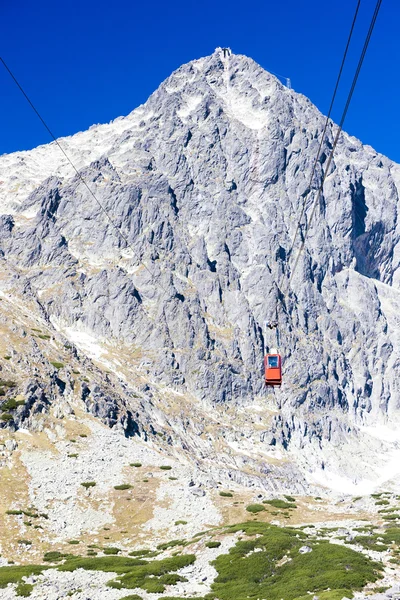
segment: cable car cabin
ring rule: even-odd
[[[264,358],[265,380],[265,385],[281,385],[282,382],[281,357],[279,354],[267,354]]]

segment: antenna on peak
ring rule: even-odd
[[[223,58],[229,57],[232,53],[230,48],[226,47],[222,47],[221,50],[223,54]]]

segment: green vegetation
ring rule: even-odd
[[[85,482],[81,483],[81,486],[85,487],[86,489],[96,486],[96,482],[91,481],[89,482]]]
[[[48,568],[48,565],[22,565],[20,566],[10,566],[0,567],[0,588],[4,588],[7,587],[8,583],[22,583],[23,577],[28,577],[32,575],[39,575],[43,570]]]
[[[16,384],[14,381],[8,380],[4,380],[0,379],[0,387],[3,387],[12,388],[16,386]]]
[[[246,507],[246,511],[247,511],[251,513],[258,513],[264,511],[265,511],[265,507],[261,504],[251,504]]]
[[[294,509],[297,507],[296,504],[283,501],[284,500],[276,499],[272,499],[274,500],[269,500],[263,501],[263,504],[268,504],[278,509]]]
[[[374,534],[370,535],[365,535],[355,536],[353,540],[352,540],[347,543],[356,544],[360,544],[363,548],[375,551],[382,552],[387,550],[387,546],[382,540],[382,536]]]
[[[51,338],[52,337],[46,334],[40,334],[37,336],[41,339],[46,340],[50,340]]]
[[[3,421],[11,421],[13,419],[13,415],[9,413],[3,413],[2,415],[1,413],[0,419]]]
[[[219,494],[222,497],[229,497],[229,498],[233,497],[233,494],[229,492],[220,491]]]
[[[118,574],[118,577],[108,583],[109,586],[118,589],[124,588],[129,589],[139,587],[150,593],[163,593],[166,585],[173,585],[179,581],[186,581],[174,572],[192,563],[196,560],[194,555],[184,555],[167,558],[159,561],[155,560],[150,562],[143,560],[116,556],[96,557],[80,557],[70,558],[63,564],[57,567],[59,571],[73,571],[79,568],[96,571],[113,572]]]
[[[18,544],[23,545],[28,545],[28,546],[32,545],[32,541],[27,539],[19,539],[17,542]]]
[[[205,546],[208,548],[217,548],[221,546],[221,542],[217,541],[208,541],[210,542],[206,542]]]
[[[132,485],[128,484],[121,484],[113,487],[115,488],[113,489],[118,490],[127,490],[132,488]]]
[[[173,523],[177,526],[178,525],[186,525],[187,523],[187,521],[183,520],[178,520]]]
[[[64,363],[56,361],[50,361],[50,365],[51,363],[56,369],[60,369],[64,368]]]
[[[172,540],[172,541],[160,544],[157,547],[157,549],[162,550],[166,550],[166,549],[178,546],[182,546],[186,545],[186,544],[185,540]]]
[[[25,400],[16,400],[15,398],[11,398],[7,400],[1,405],[1,409],[5,411],[15,410],[17,407],[25,404]]]
[[[248,535],[259,536],[252,540],[240,541],[226,554],[219,556],[213,563],[218,572],[218,576],[212,585],[212,593],[207,597],[211,599],[228,600],[245,600],[249,598],[268,598],[268,600],[292,600],[315,593],[323,592],[329,588],[332,593],[338,592],[338,597],[352,596],[352,590],[360,590],[369,582],[374,582],[380,577],[381,565],[350,549],[324,541],[306,540],[312,547],[312,553],[301,554],[297,551],[304,543],[304,534],[298,530],[290,528],[282,528],[258,522],[250,522],[228,528],[232,531],[241,529]],[[292,560],[280,566],[278,577],[276,563],[289,553]],[[335,596],[329,595],[330,600]]]
[[[288,502],[295,503],[295,498],[292,497],[288,495],[284,495],[284,496]]]
[[[44,554],[43,559],[46,562],[58,562],[60,561],[68,555],[62,553],[58,551],[49,551]]]
[[[8,515],[22,515],[23,513],[23,511],[21,510],[16,510],[10,509],[12,510],[7,510],[6,513]]]
[[[179,479],[176,477],[171,476],[167,478],[172,481],[176,481]]]
[[[81,542],[78,540],[69,540],[67,543],[71,545],[77,545]]]
[[[107,555],[116,555],[120,553],[121,551],[119,548],[115,547],[107,547],[103,549],[103,553]]]
[[[130,595],[122,597],[120,600],[142,600],[142,597],[136,594],[132,594],[134,595]]]
[[[11,358],[11,356],[7,355],[5,355],[4,358],[6,360],[10,360]]]
[[[78,457],[78,454],[76,453],[70,453],[72,454],[68,454],[69,459],[70,458],[74,458]]]
[[[172,469],[172,466],[166,465],[160,466],[160,469],[163,470],[168,471]]]
[[[17,596],[24,597],[29,597],[31,593],[33,590],[33,586],[34,585],[23,582],[19,582],[16,588],[16,592]]]
[[[131,463],[130,466],[138,468],[142,466],[142,464],[138,462],[134,463]]]
[[[375,503],[376,506],[384,505],[388,505],[391,503],[388,500],[384,499],[377,501]]]

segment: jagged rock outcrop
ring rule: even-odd
[[[298,237],[292,256],[288,254],[304,199],[306,223],[337,128],[330,122],[310,191],[309,181],[325,119],[306,97],[286,88],[251,59],[238,55],[223,56],[219,49],[211,56],[186,64],[173,73],[146,102],[127,117],[59,141],[78,166],[87,186],[76,176],[55,144],[0,158],[1,198],[0,245],[2,260],[28,283],[50,323],[77,344],[82,334],[114,350],[108,366],[118,373],[122,363],[129,366],[131,378],[159,388],[164,385],[182,394],[182,410],[190,412],[190,397],[206,405],[250,404],[258,396],[278,410],[261,439],[267,448],[317,448],[316,454],[328,444],[334,446],[355,435],[358,426],[398,421],[400,354],[398,347],[399,227],[398,219],[400,167],[345,133],[341,135],[316,215],[290,286],[289,278],[300,241]],[[276,341],[264,338],[263,325],[274,313],[278,303],[280,350],[284,358],[284,384],[281,390],[265,392],[262,369],[264,347]],[[91,393],[99,415],[115,423],[113,401]],[[125,348],[122,361],[117,356],[119,347]],[[16,176],[20,187],[13,191]]]

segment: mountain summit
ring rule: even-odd
[[[287,286],[300,241],[298,236],[291,258],[288,254],[304,201],[306,223],[337,128],[330,122],[310,191],[309,182],[325,118],[307,98],[286,87],[249,58],[216,50],[212,55],[179,67],[144,104],[127,116],[59,141],[94,195],[85,187],[55,143],[0,157],[0,223],[2,320],[4,325],[4,374],[18,381],[30,399],[28,408],[17,410],[7,427],[38,427],[36,403],[42,403],[39,413],[78,395],[88,409],[111,426],[151,440],[158,432],[165,442],[204,469],[211,468],[238,481],[278,485],[283,473],[298,491],[317,483],[346,487],[358,482],[373,486],[382,477],[381,467],[388,453],[398,452],[396,435],[388,428],[399,424],[398,391],[400,370],[399,331],[399,166],[347,134],[341,134],[316,215],[291,284]],[[265,336],[264,322],[275,314],[277,306],[284,381],[281,390],[265,390],[263,376],[263,349],[276,341]],[[74,371],[82,371],[88,381],[75,384]],[[389,481],[394,472],[389,465],[384,476]],[[271,481],[266,483],[264,473],[271,472]]]

